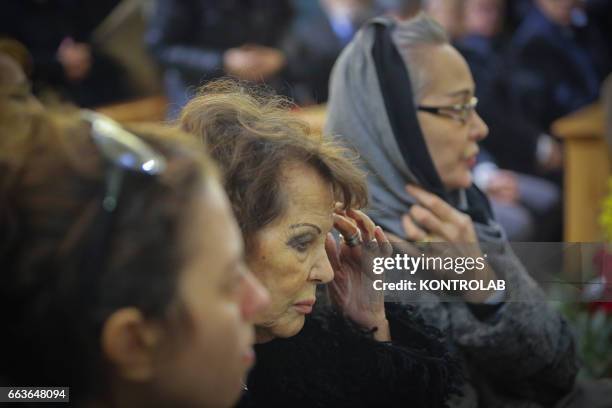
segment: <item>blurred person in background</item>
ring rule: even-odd
[[[450,43],[444,29],[424,13],[399,23],[389,18],[376,19],[366,26],[340,56],[332,73],[326,130],[340,138],[360,153],[372,198],[368,211],[373,221],[382,226],[399,253],[430,256],[487,257],[487,266],[479,273],[460,275],[461,279],[505,279],[505,290],[453,292],[451,297],[444,297],[438,293],[422,292],[417,299],[405,299],[415,306],[416,313],[445,333],[449,349],[462,363],[466,379],[463,395],[451,401],[451,407],[502,407],[553,406],[572,390],[578,369],[573,334],[561,315],[546,303],[546,296],[514,253],[485,196],[473,183],[472,170],[479,150],[478,142],[487,136],[488,128],[476,112],[475,85],[467,64],[460,54]]]
[[[505,2],[506,4],[504,12],[504,31],[508,34],[512,34],[520,24],[525,17],[531,10],[533,6],[533,0],[511,0]]]
[[[479,111],[490,127],[491,136],[483,141],[483,146],[489,150],[502,167],[519,172],[537,175],[543,175],[560,171],[562,162],[562,154],[560,144],[553,138],[546,134],[548,130],[531,121],[523,112],[523,108],[513,99],[511,76],[516,68],[507,56],[509,39],[503,30],[503,20],[504,0],[467,0],[465,14],[466,34],[455,42],[456,46],[468,63],[475,79],[477,95],[481,103]]]
[[[0,341],[0,374],[3,386],[37,385],[70,387],[71,406],[109,407],[179,406],[230,407],[240,395],[242,379],[254,361],[252,319],[268,302],[268,294],[245,266],[241,235],[210,160],[200,153],[201,146],[180,131],[147,124],[127,129],[93,112],[61,117],[40,111],[28,133],[20,134],[5,122],[0,128],[0,316],[5,325]]]
[[[464,32],[464,6],[465,0],[423,0],[423,10],[431,16],[443,26],[452,40],[454,40],[462,36]]]
[[[93,33],[97,27],[119,1],[113,0],[86,2],[75,0],[10,0],[3,3],[0,19],[0,36],[6,36],[22,42],[31,54],[33,59],[33,80],[35,93],[47,95],[49,90],[63,99],[84,107],[92,107],[123,100],[131,96],[130,86],[127,82],[123,68],[109,56],[100,51],[95,42]]]
[[[315,10],[297,17],[287,41],[284,47],[287,51],[287,58],[291,61],[288,65],[289,74],[294,87],[293,94],[295,101],[302,105],[313,104],[319,104],[327,101],[329,75],[336,59],[346,44],[348,44],[363,22],[376,15],[378,10],[374,0],[318,0],[319,7]]]
[[[506,230],[511,241],[556,241],[561,239],[562,219],[560,186],[544,178],[552,174],[560,174],[562,162],[561,146],[558,141],[530,121],[513,99],[510,79],[513,68],[506,56],[508,41],[503,29],[505,2],[501,0],[465,0],[465,34],[455,41],[456,47],[465,58],[473,75],[479,104],[478,111],[489,128],[489,136],[480,143],[485,150],[479,157],[479,161],[473,170],[475,183],[492,199],[493,210],[499,222]]]
[[[607,55],[612,55],[612,3],[608,0],[586,0],[584,5],[586,13],[588,19],[600,29],[604,37],[604,41],[607,51]]]
[[[246,392],[240,406],[327,407],[443,407],[448,396],[457,386],[457,367],[432,328],[415,319],[410,308],[384,302],[384,293],[373,289],[372,257],[390,255],[390,245],[384,233],[359,209],[367,203],[365,176],[353,162],[354,155],[330,139],[310,132],[308,126],[290,114],[284,101],[273,96],[258,95],[238,85],[221,81],[207,85],[182,111],[180,121],[182,127],[202,140],[222,170],[226,189],[245,239],[248,266],[270,292],[271,306],[256,317],[257,364],[248,377]],[[331,306],[322,299],[316,285],[328,284]],[[330,232],[334,228],[343,235],[339,245]]]
[[[415,15],[422,10],[424,0],[376,0],[377,5],[380,7],[383,12],[388,14],[399,20],[407,19]]]
[[[534,0],[535,5],[514,34],[511,45],[512,55],[515,71],[512,75],[512,86],[513,94],[524,113],[532,122],[544,129],[548,129],[554,120],[597,100],[602,81],[611,68],[611,56],[605,51],[609,48],[597,26],[589,21],[578,0]]]
[[[153,55],[164,69],[164,82],[170,105],[168,116],[174,118],[192,95],[197,87],[205,81],[227,75],[247,81],[265,82],[280,92],[289,93],[284,76],[288,58],[281,49],[293,18],[293,9],[290,0],[156,0],[146,36],[146,41]]]

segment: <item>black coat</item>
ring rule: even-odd
[[[373,339],[372,333],[363,330],[337,312],[330,309],[319,310],[307,318],[304,328],[296,336],[286,339],[278,339],[256,346],[257,362],[248,378],[247,389],[238,407],[380,407],[399,406],[422,407],[443,407],[449,394],[455,390],[458,382],[458,366],[452,361],[444,344],[438,340],[439,332],[415,319],[407,307],[394,304],[387,304],[387,317],[390,323],[392,342],[379,342]]]
[[[281,46],[293,17],[293,10],[289,1],[267,0],[156,0],[153,12],[146,35],[146,42],[154,56],[163,67],[171,72],[166,75],[167,92],[171,103],[181,105],[187,101],[183,94],[190,88],[198,86],[204,81],[223,76],[223,54],[228,49],[248,44],[255,44],[277,48]]]
[[[334,63],[344,46],[331,27],[329,19],[321,10],[296,22],[292,28],[291,33],[288,37],[285,46],[289,60],[289,74],[299,93],[297,100],[301,103],[321,103],[326,102],[328,94],[328,80]]]
[[[610,57],[606,52],[606,45],[600,31],[594,26],[572,27],[564,28],[548,20],[536,7],[529,14],[516,32],[512,42],[512,58],[516,68],[512,76],[512,86],[517,102],[530,120],[546,130],[554,120],[595,101],[598,97],[601,81],[610,70]]]
[[[9,0],[2,3],[2,11],[0,15],[0,37],[5,36],[15,39],[24,44],[32,56],[34,68],[33,79],[36,91],[49,87],[54,88],[66,97],[79,105],[87,107],[110,103],[130,97],[132,92],[125,76],[125,71],[117,62],[100,50],[93,40],[92,34],[96,28],[119,2],[119,0],[101,0],[93,2],[87,2],[76,0]],[[58,47],[67,36],[78,42],[89,44],[92,52],[92,66],[86,77],[78,83],[70,82],[65,76],[63,68],[57,58]]]
[[[458,42],[456,46],[466,60],[473,75],[476,86],[476,95],[479,99],[478,112],[489,128],[489,136],[480,142],[494,158],[499,167],[530,174],[534,174],[538,172],[537,149],[537,143],[539,136],[548,131],[532,123],[528,120],[520,106],[517,106],[513,97],[511,78],[512,68],[509,58],[505,58],[505,41],[501,38],[492,39],[476,35],[468,35]]]
[[[326,13],[320,5],[315,10],[309,13],[305,13],[295,21],[284,43],[284,48],[288,60],[287,75],[296,89],[296,100],[302,104],[323,103],[327,101],[328,95],[328,83],[332,68],[337,58],[348,41],[344,42],[332,28],[332,16]],[[375,7],[366,10],[351,23],[355,34],[363,22],[375,16],[378,11]]]

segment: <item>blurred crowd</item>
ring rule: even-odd
[[[302,106],[326,103],[328,96],[328,81],[336,59],[364,22],[378,15],[392,15],[402,20],[424,9],[445,28],[454,44],[469,64],[476,86],[478,109],[489,129],[489,136],[481,142],[481,152],[474,170],[474,182],[491,197],[496,215],[513,241],[561,240],[563,145],[551,130],[552,121],[598,100],[600,85],[612,68],[611,3],[604,0],[350,0],[290,1],[248,0],[216,1],[200,0],[98,1],[93,5],[74,0],[8,1],[0,18],[0,36],[21,43],[28,50],[21,53],[26,72],[30,73],[34,92],[45,100],[67,100],[79,106],[92,107],[134,99],[151,90],[137,89],[125,63],[107,50],[103,43],[114,26],[131,23],[126,16],[135,10],[143,19],[139,47],[146,49],[148,59],[139,63],[157,74],[158,82],[152,88],[164,92],[168,102],[168,117],[174,119],[198,87],[209,80],[228,75],[246,81],[266,84]]]

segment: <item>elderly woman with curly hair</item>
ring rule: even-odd
[[[248,266],[270,292],[272,304],[255,318],[258,362],[246,381],[246,391],[240,406],[395,406],[442,407],[456,383],[456,369],[435,330],[414,319],[409,309],[385,303],[382,293],[372,289],[372,257],[390,254],[390,245],[382,230],[358,209],[368,203],[365,177],[357,168],[348,151],[326,137],[311,134],[307,125],[292,116],[283,100],[269,95],[258,96],[235,83],[222,82],[207,86],[183,110],[180,121],[182,127],[200,138],[221,167],[227,193],[245,238]],[[317,285],[328,283],[331,306],[317,299]],[[331,233],[334,228],[345,238],[338,244]]]

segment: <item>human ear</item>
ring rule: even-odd
[[[155,351],[159,348],[161,337],[161,329],[146,320],[139,309],[131,307],[120,309],[111,314],[104,323],[101,336],[101,344],[103,356],[109,361],[116,375],[126,380],[140,382],[150,380],[154,374]]]

